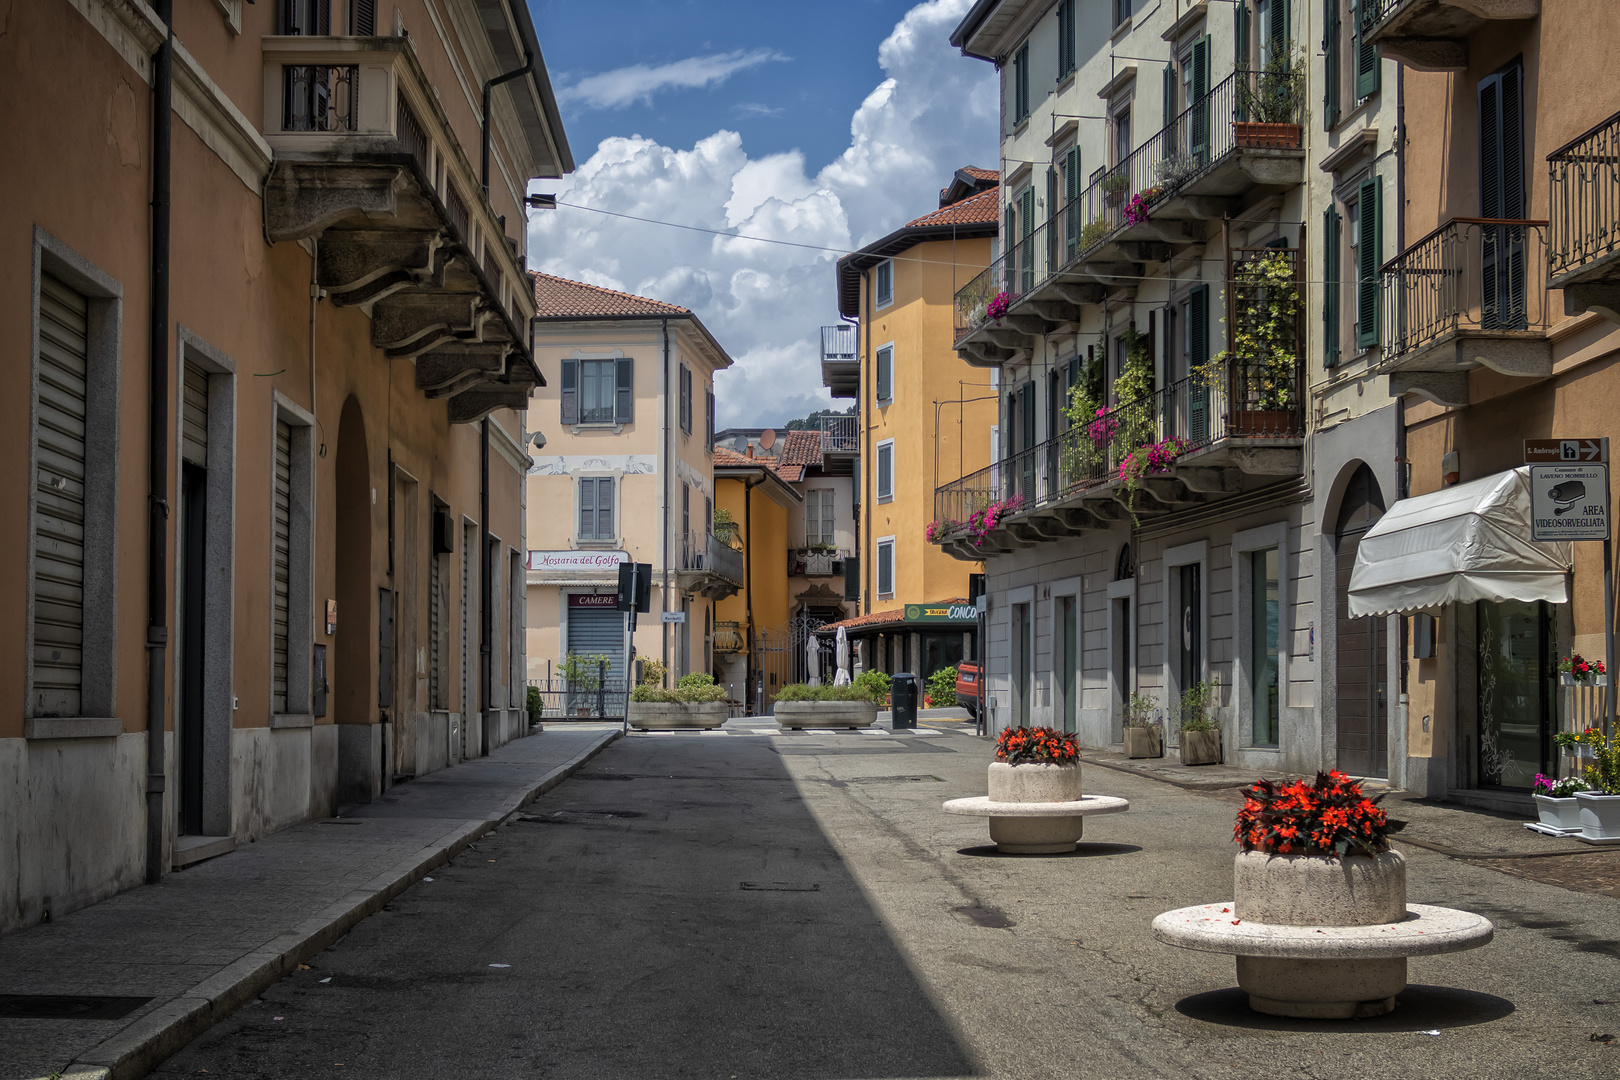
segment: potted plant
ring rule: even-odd
[[[1533,785],[1533,798],[1537,807],[1540,824],[1564,832],[1574,833],[1581,831],[1580,804],[1575,795],[1586,788],[1585,781],[1576,777],[1568,777],[1558,780],[1536,773]]]
[[[731,544],[736,537],[737,527],[730,510],[725,508],[715,508],[713,512],[713,519],[712,532],[716,539],[725,544]]]
[[[868,727],[875,723],[878,702],[886,695],[888,676],[880,672],[865,672],[850,685],[838,686],[797,683],[783,686],[776,693],[772,711],[777,724],[783,729],[800,730],[807,728],[843,728],[854,729]],[[878,681],[868,677],[882,675],[883,692],[878,691]]]
[[[1574,792],[1579,811],[1580,836],[1583,840],[1620,844],[1620,733],[1612,733],[1606,738],[1599,729],[1590,727],[1578,734],[1561,733],[1554,738],[1560,745],[1583,747],[1590,751],[1592,762],[1585,767],[1583,778],[1587,789]]]
[[[1134,194],[1126,204],[1123,212],[1126,223],[1131,226],[1141,225],[1149,221],[1150,217],[1148,207],[1151,201],[1158,197],[1159,192],[1157,188],[1150,188],[1145,191]]]
[[[1608,686],[1608,681],[1604,661],[1588,661],[1580,654],[1576,653],[1559,661],[1557,668],[1561,675],[1561,684],[1567,686]]]
[[[1200,169],[1200,160],[1191,154],[1178,154],[1170,155],[1156,163],[1155,171],[1165,192],[1176,189]]]
[[[1119,169],[1103,177],[1099,183],[1100,188],[1104,192],[1106,204],[1111,207],[1117,206],[1123,201],[1125,193],[1130,188],[1130,180],[1126,171]]]
[[[1289,47],[1273,49],[1265,67],[1237,80],[1239,115],[1245,119],[1233,121],[1234,142],[1238,148],[1299,150],[1302,145],[1302,127],[1299,121],[1300,109],[1305,91],[1305,67],[1302,55]]]
[[[990,837],[1001,852],[1020,854],[1051,854],[1072,852],[1083,833],[1085,815],[1123,812],[1130,807],[1126,799],[1082,794],[1077,736],[1050,728],[1004,728],[997,739],[996,760],[989,764],[988,796],[953,799],[943,804],[947,813],[988,817]]]
[[[1180,761],[1184,765],[1219,764],[1222,759],[1221,729],[1209,713],[1218,687],[1217,682],[1201,681],[1184,691],[1181,698],[1180,735]]]
[[[1157,758],[1163,756],[1162,735],[1158,716],[1152,699],[1138,692],[1133,692],[1127,704],[1123,733],[1125,754],[1131,758]]]
[[[1283,437],[1297,432],[1299,403],[1298,315],[1300,302],[1294,262],[1287,249],[1278,249],[1234,264],[1228,287],[1232,313],[1231,346],[1193,372],[1211,387],[1225,380],[1232,403],[1227,422],[1227,434],[1236,437]]]
[[[1099,215],[1081,228],[1079,239],[1079,250],[1087,251],[1101,243],[1112,231],[1114,226],[1105,216]]]
[[[999,323],[999,320],[1007,314],[1015,297],[1009,292],[1005,290],[999,292],[987,302],[985,309],[985,318],[989,321]]]
[[[705,729],[719,728],[726,721],[729,711],[724,687],[718,685],[709,673],[690,673],[681,677],[673,689],[665,689],[658,685],[662,671],[650,679],[644,669],[643,682],[632,689],[626,715],[629,726],[642,730]]]

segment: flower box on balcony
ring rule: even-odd
[[[1229,415],[1228,434],[1235,437],[1286,437],[1292,433],[1295,425],[1295,414],[1289,410],[1235,410]]]
[[[1237,147],[1244,149],[1273,149],[1296,150],[1302,148],[1302,126],[1298,124],[1233,121],[1234,141]]]

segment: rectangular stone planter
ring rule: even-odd
[[[1581,827],[1578,801],[1575,797],[1557,798],[1537,794],[1533,796],[1537,807],[1540,824],[1566,831],[1579,831]]]
[[[1180,763],[1185,765],[1219,764],[1222,759],[1221,731],[1193,731],[1183,730],[1180,734]]]
[[[629,726],[641,730],[711,729],[722,726],[729,715],[726,702],[707,702],[693,703],[639,702],[631,701],[627,707],[627,721]]]
[[[1126,756],[1130,758],[1157,758],[1163,756],[1163,743],[1161,731],[1156,727],[1124,727],[1124,743]]]
[[[774,704],[774,717],[781,728],[796,730],[806,728],[842,728],[851,729],[871,726],[876,720],[877,707],[875,703],[864,701],[779,701]]]
[[[1580,835],[1582,839],[1620,844],[1620,795],[1605,795],[1592,792],[1578,792],[1575,796],[1579,810]]]

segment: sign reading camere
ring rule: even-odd
[[[1537,541],[1605,540],[1609,537],[1607,464],[1584,465],[1534,465],[1530,467],[1532,538]]]

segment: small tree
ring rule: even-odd
[[[948,707],[955,704],[955,692],[958,669],[955,665],[937,669],[927,680],[925,690],[927,707]]]

